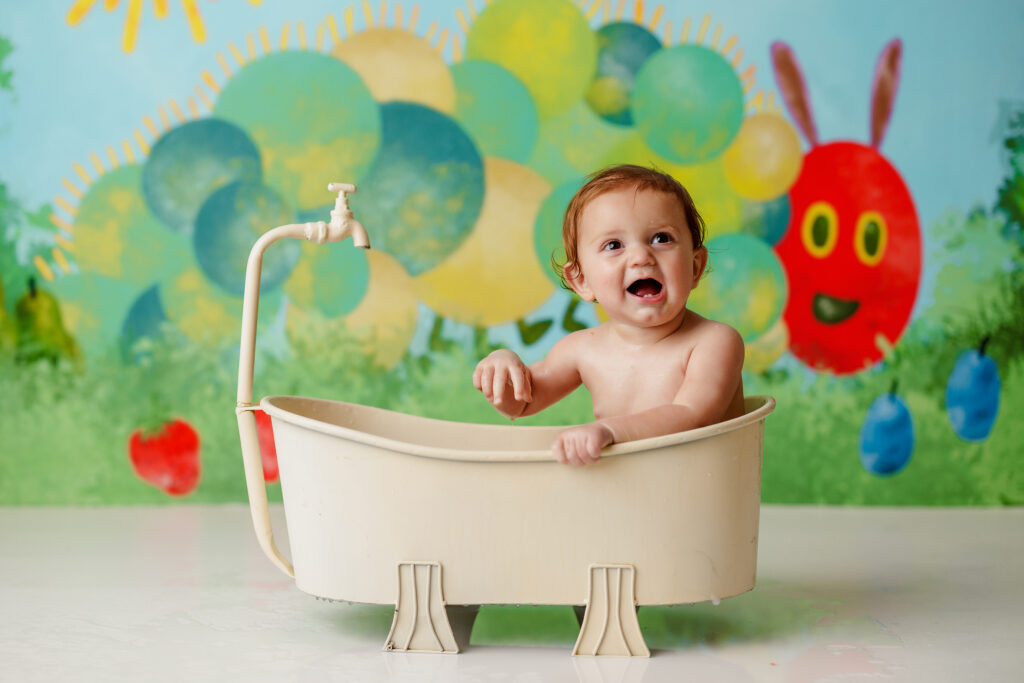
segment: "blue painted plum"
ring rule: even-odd
[[[910,460],[914,444],[914,431],[912,418],[909,410],[904,402],[895,392],[895,383],[891,391],[877,398],[869,408],[860,432],[859,446],[861,463],[868,472],[881,476],[893,475],[904,469]]]
[[[989,338],[985,338],[978,349],[970,349],[960,354],[948,379],[946,391],[946,410],[954,432],[963,440],[971,442],[983,441],[989,436],[996,419],[999,405],[1001,381],[994,360],[984,352]]]

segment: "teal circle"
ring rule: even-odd
[[[763,240],[770,245],[774,245],[782,238],[788,227],[791,213],[790,202],[787,193],[777,198],[766,202],[744,200],[741,210],[741,227],[742,231]]]
[[[357,217],[368,229],[374,246],[392,255],[414,276],[431,269],[450,255],[472,230],[481,210],[484,194],[484,171],[481,157],[472,141],[458,124],[446,115],[419,104],[395,101],[381,105],[381,141],[378,156],[356,195],[351,198],[350,203]]]
[[[245,131],[230,122],[215,117],[188,122],[168,131],[153,146],[143,168],[141,186],[143,198],[150,209],[162,222],[172,229],[186,235],[192,234],[197,213],[209,196],[218,189],[232,182],[260,183],[261,179],[261,155],[255,144]]]
[[[711,159],[719,155],[734,138],[743,120],[744,98],[741,84],[733,68],[718,52],[700,45],[680,45],[657,52],[641,68],[634,83],[632,109],[636,128],[651,149],[667,159],[679,163],[692,164]]]
[[[761,239],[741,232],[718,236],[707,243],[709,255],[709,272],[701,281],[695,293],[699,300],[710,306],[709,310],[699,310],[703,314],[731,325],[748,341],[760,335],[772,325],[781,314],[788,296],[787,282],[781,265],[773,249]]]
[[[538,138],[539,121],[536,107],[527,89],[519,79],[510,72],[495,63],[479,60],[469,60],[451,66],[456,92],[455,116],[478,146],[482,155],[500,157],[524,163],[529,159]]]
[[[656,52],[662,48],[662,42],[645,28],[631,22],[616,22],[601,27],[597,32],[598,57],[595,77],[586,96],[587,102],[598,115],[612,123],[625,126],[633,125],[630,102],[635,78],[643,64]]]
[[[542,203],[534,227],[534,244],[535,252],[542,269],[552,282],[558,286],[563,286],[559,268],[565,264],[566,256],[562,236],[563,223],[566,210],[572,198],[585,182],[585,178],[579,178],[557,186]]]
[[[295,214],[272,188],[257,184],[234,183],[217,191],[204,203],[197,216],[193,242],[197,262],[208,278],[226,292],[236,296],[243,296],[247,262],[251,249],[262,234],[277,226],[293,223]],[[279,286],[290,273],[299,257],[299,244],[293,240],[283,240],[267,250],[263,257],[260,293],[265,293]]]
[[[313,208],[323,204],[328,181],[360,182],[374,161],[377,152],[381,126],[378,106],[366,84],[352,68],[338,59],[312,51],[284,51],[260,57],[248,63],[229,80],[218,96],[215,108],[216,115],[232,122],[246,130],[259,147],[265,163],[263,183],[276,189],[288,203],[297,208]]]

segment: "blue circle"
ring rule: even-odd
[[[294,222],[295,214],[272,188],[266,186],[236,182],[217,191],[204,203],[197,216],[193,244],[198,264],[208,278],[229,294],[241,297],[244,293],[245,272],[250,251],[259,237],[274,227]],[[294,240],[284,240],[271,246],[263,256],[260,292],[265,293],[278,287],[291,272],[299,256],[299,244]]]
[[[381,140],[378,155],[366,178],[350,201],[357,218],[366,226],[375,247],[392,255],[414,276],[433,268],[450,255],[472,230],[481,210],[485,190],[483,161],[475,146],[463,129],[448,116],[422,105],[396,101],[381,105]]]
[[[186,123],[167,132],[153,146],[143,168],[142,181],[142,194],[151,211],[170,228],[185,235],[192,234],[196,217],[203,204],[213,192],[233,182],[260,183],[262,177],[260,153],[252,139],[238,126],[218,118],[207,118]]]
[[[789,198],[786,193],[777,198],[766,202],[760,202],[747,200],[743,202],[741,213],[741,228],[743,232],[759,238],[771,245],[775,245],[782,237],[788,228],[791,211]]]
[[[628,127],[634,123],[629,102],[632,96],[633,84],[635,77],[649,57],[662,48],[661,41],[645,28],[631,22],[616,22],[601,27],[597,32],[598,55],[595,77],[587,94],[587,100],[591,107],[599,116],[612,123]],[[616,104],[604,100],[608,89],[620,96]]]

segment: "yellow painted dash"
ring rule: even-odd
[[[150,147],[140,131],[137,129],[133,131],[137,143],[139,147],[142,152],[143,156],[148,155],[150,151]]]
[[[64,187],[74,196],[80,200],[84,195],[82,191],[67,178],[62,178],[61,181]]]
[[[52,270],[49,266],[43,259],[41,255],[37,254],[32,261],[46,281],[51,282],[54,280],[54,274]]]
[[[55,213],[51,213],[49,217],[50,222],[59,229],[69,234],[73,234],[74,230],[73,225],[69,223]],[[57,236],[58,244],[63,237],[58,234]]]
[[[54,202],[57,206],[64,210],[67,214],[73,217],[77,214],[77,209],[66,201],[62,196],[59,195],[55,197]]]
[[[70,272],[70,266],[63,252],[58,247],[54,247],[51,252],[54,259],[62,271],[66,274]]]
[[[202,70],[201,75],[203,80],[211,90],[215,93],[219,93],[220,89],[219,85],[217,83],[211,74],[206,70]]]
[[[73,169],[78,176],[85,182],[87,187],[92,182],[91,178],[83,167],[78,163],[76,162],[72,164]]]

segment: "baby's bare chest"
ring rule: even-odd
[[[677,349],[672,353],[644,354],[619,354],[581,359],[579,367],[582,381],[591,394],[596,418],[609,417],[637,412],[672,402],[682,386],[688,354]]]

